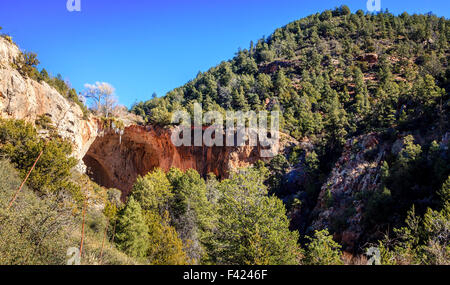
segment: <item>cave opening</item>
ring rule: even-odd
[[[243,167],[257,161],[258,157],[257,148],[249,149],[237,149],[229,147],[191,147],[185,146],[177,147],[172,144],[170,130],[153,127],[144,127],[134,126],[126,129],[121,139],[116,132],[108,132],[96,138],[89,148],[83,159],[83,161],[87,168],[87,174],[95,183],[106,188],[115,188],[122,191],[122,198],[126,198],[132,190],[138,176],[145,176],[156,168],[160,168],[167,172],[173,167],[185,171],[189,169],[194,169],[202,176],[206,178],[209,173],[213,173],[220,179],[226,178],[230,167]]]
[[[107,188],[116,188],[116,187],[105,166],[103,166],[101,162],[92,156],[88,154],[83,158],[83,161],[87,168],[86,173],[93,181],[99,185],[100,185]]]
[[[161,165],[161,158],[165,158],[164,148],[154,144],[155,140],[154,138],[149,139],[141,137],[142,133],[125,133],[121,139],[115,132],[110,132],[100,136],[98,136],[89,148],[83,159],[86,169],[86,173],[92,181],[105,188],[113,188],[121,190],[123,199],[129,194],[138,176],[144,176],[149,172],[158,167],[166,169],[165,165]]]

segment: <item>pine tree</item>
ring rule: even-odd
[[[150,211],[145,214],[145,219],[149,228],[148,237],[149,246],[146,256],[149,263],[153,265],[186,265],[190,263],[186,253],[183,251],[184,247],[183,243],[175,229],[170,224],[169,213],[165,212],[161,217],[158,213],[154,213]]]
[[[286,76],[283,70],[284,69],[280,69],[277,74],[275,78],[274,86],[277,94],[280,94],[287,91],[288,87],[290,86],[290,82],[288,78]]]
[[[312,106],[307,96],[303,96],[300,100],[298,114],[299,122],[300,126],[299,128],[303,136],[307,136],[308,135],[313,134],[321,128],[318,126],[318,121],[311,109],[313,107]]]
[[[341,246],[333,240],[332,236],[329,234],[328,230],[324,230],[320,231],[316,231],[313,237],[306,237],[310,241],[307,246],[305,250],[305,257],[303,262],[308,265],[338,265],[343,264],[341,259],[342,253],[340,250]]]
[[[234,75],[231,65],[229,62],[222,62],[219,66],[218,71],[218,75],[219,81],[218,81],[221,86],[228,86],[230,82]]]
[[[136,182],[133,187],[131,194],[135,201],[139,203],[142,209],[148,211],[156,211],[162,214],[168,209],[170,200],[173,196],[172,187],[163,170],[159,168],[157,168],[143,177],[138,177]]]
[[[45,70],[47,69],[42,69],[40,73],[39,79],[37,80],[41,81],[48,82],[46,83],[50,82],[50,77],[47,71]]]
[[[233,109],[239,111],[247,111],[249,108],[247,100],[245,97],[245,94],[242,86],[241,86],[238,91],[237,89],[233,90],[232,96],[233,102]]]
[[[344,5],[343,4],[340,8],[341,15],[342,15],[346,16],[351,14],[351,12],[348,6]]]
[[[337,94],[335,94],[327,106],[327,116],[324,123],[324,127],[326,131],[330,149],[340,148],[345,142],[347,134],[348,121],[346,112],[343,108],[339,101]]]
[[[180,237],[187,246],[186,251],[190,259],[194,260],[194,262],[198,262],[204,257],[204,250],[203,246],[204,240],[210,233],[213,226],[216,214],[212,210],[212,205],[208,202],[207,198],[206,181],[194,170],[190,169],[183,173],[181,170],[174,168],[168,172],[167,176],[173,188],[174,198],[171,200],[170,211],[172,223]]]
[[[135,201],[133,197],[130,197],[125,208],[121,212],[117,223],[116,242],[119,248],[120,249],[130,256],[135,257],[145,257],[148,249],[148,236],[149,228],[145,222],[143,213],[139,203]]]
[[[444,183],[442,187],[439,191],[438,194],[443,204],[448,203],[450,203],[450,175],[447,180]]]
[[[360,68],[355,68],[354,74],[355,82],[355,110],[356,114],[361,115],[362,115],[366,114],[370,107],[370,105],[367,87],[364,81],[364,76]]]
[[[432,75],[427,74],[424,78],[420,78],[416,83],[413,89],[415,102],[416,101],[419,106],[423,106],[425,110],[423,111],[434,111],[431,109],[435,106],[437,98],[439,99],[445,94],[445,90],[440,88],[436,84],[436,82]]]
[[[256,169],[250,169],[232,175],[231,179],[223,181],[220,186],[221,197],[219,198],[217,211],[219,216],[216,233],[208,242],[208,250],[211,261],[216,264],[267,264],[276,265],[297,264],[300,250],[297,244],[298,233],[289,231],[289,222],[285,214],[286,210],[281,200],[273,196],[267,196],[267,187],[263,184],[264,178]]]

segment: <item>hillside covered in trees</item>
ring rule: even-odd
[[[336,183],[329,178],[340,157],[350,161],[359,150],[358,140],[364,140],[367,135],[375,135],[378,144],[374,149],[366,149],[363,156],[367,163],[379,163],[373,170],[372,184],[360,185],[352,184],[342,187],[355,188],[348,199],[361,206],[358,210],[361,234],[357,243],[347,248],[357,252],[364,251],[364,245],[375,243],[395,228],[404,226],[408,211],[414,208],[417,216],[423,216],[427,211],[444,209],[446,201],[441,192],[450,172],[449,141],[450,86],[449,47],[450,28],[448,20],[434,15],[410,15],[406,13],[396,16],[387,11],[376,14],[366,14],[361,10],[353,14],[344,6],[322,12],[291,23],[277,30],[270,36],[251,43],[248,49],[240,49],[234,58],[197,75],[193,80],[162,97],[135,104],[131,111],[142,116],[151,124],[170,125],[171,112],[182,109],[192,113],[193,103],[201,103],[204,111],[249,110],[280,110],[283,116],[281,124],[282,131],[311,146],[306,149],[298,147],[289,154],[275,158],[268,166],[270,176],[265,183],[270,192],[284,201],[292,218],[291,227],[302,234],[311,233],[311,226],[321,213],[341,207],[347,209],[318,228],[325,226],[338,238],[345,229],[350,228],[348,218],[355,215],[355,206],[344,199],[338,191],[324,185]],[[407,248],[428,242],[429,234],[415,232],[417,245],[403,244]],[[448,262],[448,233],[444,229],[445,242],[440,244]],[[442,221],[448,231],[448,212],[443,211]],[[343,180],[350,175],[343,171],[336,178]],[[324,200],[328,206],[317,207]],[[343,151],[351,147],[350,153]]]
[[[135,104],[131,111],[146,118],[147,123],[169,125],[172,111],[183,109],[192,112],[192,103],[201,103],[205,111],[279,109],[283,114],[282,130],[299,140],[307,138],[320,147],[320,153],[339,153],[345,140],[360,134],[391,129],[399,131],[410,129],[419,130],[435,128],[442,134],[448,128],[446,117],[450,70],[448,66],[449,48],[449,20],[431,15],[409,15],[405,13],[397,17],[387,12],[375,14],[365,14],[361,10],[352,15],[347,7],[343,6],[332,11],[328,10],[291,23],[277,30],[267,38],[260,39],[255,45],[252,41],[249,49],[239,50],[234,58],[208,70],[183,86],[170,91],[166,96]]]
[[[172,113],[183,109],[192,114],[194,103],[202,103],[204,111],[251,110],[278,110],[282,112],[281,131],[300,141],[299,145],[265,163],[260,161],[253,166],[232,173],[227,179],[221,180],[211,174],[204,178],[195,170],[182,171],[173,167],[168,173],[159,168],[137,178],[129,197],[121,200],[120,190],[101,187],[73,169],[77,163],[72,156],[72,145],[60,136],[45,116],[33,124],[18,120],[2,118],[0,124],[0,264],[66,264],[67,248],[84,245],[82,264],[193,264],[254,265],[303,264],[312,265],[367,264],[367,248],[377,247],[382,264],[450,264],[450,130],[449,126],[450,96],[450,21],[433,15],[393,15],[386,11],[378,14],[352,13],[345,5],[291,23],[237,53],[234,58],[198,75],[195,79],[161,97],[135,104],[130,111],[144,118],[147,124],[170,127]],[[76,91],[63,82],[61,76],[54,77],[36,69],[37,56],[23,52],[12,66],[24,78],[50,85],[66,98],[81,106],[85,117],[91,116],[78,98]],[[25,187],[10,208],[9,203],[38,156],[40,158]]]

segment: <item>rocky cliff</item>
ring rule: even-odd
[[[20,48],[0,37],[0,118],[23,119],[33,123],[42,115],[47,115],[58,128],[59,134],[73,143],[74,149],[74,156],[84,163],[80,163],[80,170],[85,171],[85,165],[91,178],[100,185],[121,190],[124,198],[128,195],[138,175],[144,175],[158,166],[166,171],[175,166],[183,170],[194,169],[204,176],[211,172],[224,179],[233,170],[251,165],[260,159],[260,147],[175,147],[171,141],[172,129],[153,126],[128,125],[121,133],[110,129],[103,130],[101,121],[93,116],[88,119],[83,119],[83,113],[78,105],[59,94],[55,89],[44,82],[40,83],[24,77],[10,65],[20,53]],[[338,227],[335,237],[348,249],[353,249],[363,232],[361,224],[363,205],[357,197],[361,191],[378,191],[380,180],[380,168],[383,161],[386,149],[376,134],[371,134],[348,141],[342,156],[335,166],[327,181],[323,186],[312,215],[313,219],[310,225],[312,229],[334,228]],[[282,134],[281,152],[287,147],[299,143]],[[299,187],[303,184],[302,180],[295,183]],[[305,150],[313,146],[303,146]]]
[[[62,137],[67,139],[73,143],[74,155],[77,159],[82,159],[97,135],[98,124],[94,117],[90,117],[88,120],[83,119],[83,112],[79,106],[64,97],[46,83],[40,82],[24,77],[15,69],[10,65],[20,53],[19,48],[2,37],[0,37],[0,118],[21,119],[34,123],[41,115],[47,115],[58,128],[58,132]]]
[[[73,143],[74,151],[74,156],[85,163],[80,163],[78,170],[85,171],[85,164],[88,168],[88,173],[98,184],[110,188],[117,188],[123,191],[124,197],[128,194],[137,176],[143,175],[157,167],[167,170],[174,166],[183,170],[193,168],[203,175],[213,173],[220,177],[226,177],[231,170],[249,166],[260,159],[260,147],[175,147],[171,141],[171,129],[152,126],[141,126],[133,125],[127,122],[122,134],[111,129],[104,131],[101,120],[91,115],[88,119],[84,119],[82,110],[78,105],[58,93],[55,89],[44,82],[39,82],[22,76],[11,64],[21,51],[16,45],[0,37],[0,118],[21,119],[34,123],[41,116],[46,114],[58,128],[59,134]],[[283,146],[297,143],[283,135]]]
[[[88,167],[88,172],[93,180],[99,184],[108,187],[114,187],[122,190],[124,197],[128,194],[138,175],[144,175],[158,166],[167,172],[172,166],[183,170],[196,169],[202,176],[212,173],[221,178],[226,178],[230,172],[239,168],[248,167],[261,159],[260,152],[260,147],[252,147],[248,146],[240,147],[191,147],[185,146],[177,147],[171,142],[172,129],[153,126],[138,126],[134,125],[125,128],[123,134],[113,131],[106,131],[95,140],[84,158],[84,162]],[[281,146],[281,152],[287,147],[298,143],[282,135]]]
[[[336,164],[324,185],[322,187],[317,204],[313,212],[314,217],[311,227],[315,230],[320,230],[326,228],[331,229],[335,231],[335,239],[339,241],[346,250],[354,250],[363,232],[363,227],[362,222],[364,205],[359,196],[364,192],[380,191],[381,173],[381,168],[387,149],[391,146],[381,143],[381,140],[377,134],[368,134],[348,140],[341,157]]]
[[[342,245],[344,250],[351,252],[356,252],[367,242],[383,238],[386,232],[380,230],[379,225],[367,224],[367,211],[370,207],[368,197],[381,197],[386,194],[385,176],[389,173],[388,161],[394,161],[409,147],[405,145],[405,138],[410,133],[400,133],[390,138],[377,133],[371,133],[348,140],[340,157],[322,187],[309,221],[309,231],[329,228],[334,234],[334,238]],[[416,135],[416,141],[425,145],[434,140],[435,144],[435,154],[440,160],[439,169],[446,169],[446,161],[448,161],[448,152],[450,137],[450,132],[446,132],[442,136],[435,132],[431,131],[425,136]],[[408,190],[408,193],[414,192],[419,193],[416,204],[417,207],[429,200],[426,187],[415,186],[415,189]],[[433,158],[429,152],[420,163],[432,168],[431,172],[436,171],[436,165],[426,160]],[[393,200],[389,207],[399,207],[403,201],[399,200]],[[404,219],[394,215],[389,217],[394,221],[400,222]],[[417,175],[422,175],[425,180],[430,179],[425,170]],[[376,211],[381,212],[387,211],[378,207]],[[391,197],[391,191],[389,190],[388,196]]]

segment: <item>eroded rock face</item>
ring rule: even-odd
[[[357,60],[362,61],[364,61],[370,64],[374,64],[378,63],[378,59],[379,59],[378,55],[374,53],[368,53],[363,55],[362,55],[357,58]]]
[[[42,115],[46,115],[52,120],[54,125],[58,127],[58,132],[62,137],[67,139],[72,142],[74,151],[74,157],[81,160],[97,136],[98,122],[92,117],[88,120],[83,119],[83,113],[80,107],[76,104],[66,99],[53,88],[44,82],[39,83],[33,80],[22,77],[19,72],[11,67],[11,61],[21,53],[17,46],[8,42],[4,38],[0,37],[0,118],[22,119],[34,124],[36,120]]]
[[[344,250],[351,251],[357,249],[358,243],[364,231],[362,223],[364,205],[358,196],[364,191],[380,191],[381,175],[381,167],[384,161],[386,153],[389,149],[388,145],[383,144],[377,134],[369,134],[349,140],[346,144],[343,154],[333,169],[331,174],[322,188],[319,196],[317,205],[313,211],[314,219],[311,226],[312,230],[321,230],[325,228],[333,229],[335,233],[334,238],[343,245]],[[328,194],[331,193],[331,200]]]
[[[133,117],[129,120],[121,118],[126,126],[123,135],[112,130],[107,131],[101,130],[103,124],[96,117],[91,116],[87,119],[83,119],[83,113],[79,106],[64,97],[53,88],[44,82],[38,82],[24,77],[10,65],[20,53],[20,49],[0,36],[0,118],[21,119],[34,123],[42,115],[48,116],[57,127],[60,136],[72,142],[74,151],[73,156],[80,160],[79,171],[84,172],[87,164],[89,174],[98,184],[110,188],[116,188],[122,190],[124,198],[128,195],[138,175],[144,175],[158,166],[166,171],[175,166],[181,170],[194,169],[204,176],[211,172],[222,178],[226,178],[231,170],[250,166],[261,159],[259,147],[175,147],[171,141],[171,130],[160,127],[129,125],[139,120]],[[297,143],[287,136],[281,134],[281,151],[288,145]]]
[[[202,175],[212,173],[221,178],[226,178],[231,170],[249,166],[260,160],[260,148],[247,146],[241,147],[175,147],[172,143],[171,138],[172,130],[154,126],[134,126],[126,127],[122,136],[114,131],[109,131],[96,139],[84,158],[84,162],[88,167],[88,174],[98,183],[106,187],[113,187],[122,190],[124,198],[128,195],[138,175],[145,175],[152,170],[158,167],[167,171],[173,166],[182,170],[195,169]],[[282,144],[283,149],[286,144]]]

